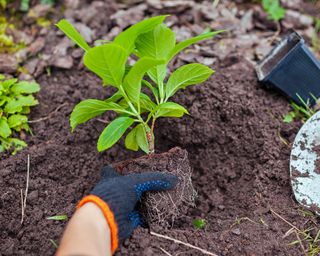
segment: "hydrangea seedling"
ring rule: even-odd
[[[126,136],[125,141],[126,148],[136,151],[140,149],[147,153],[154,153],[154,130],[156,118],[165,117],[180,117],[189,112],[182,106],[169,100],[179,89],[184,89],[188,86],[204,82],[215,72],[204,65],[196,63],[189,64],[179,67],[167,79],[167,65],[176,55],[187,47],[202,40],[211,38],[223,31],[208,32],[176,44],[175,32],[162,23],[167,16],[156,16],[137,23],[117,35],[114,40],[91,48],[73,26],[66,20],[61,20],[57,25],[69,38],[85,51],[83,59],[85,66],[101,78],[104,85],[112,86],[117,88],[117,92],[106,100],[89,99],[81,102],[73,109],[70,120],[72,131],[79,125],[107,111],[115,111],[119,116],[108,124],[99,137],[97,147],[98,151],[102,151],[111,147],[122,137],[129,127],[134,126]],[[132,66],[128,65],[128,59],[130,55],[136,56],[138,60]],[[152,97],[142,92],[142,86],[149,90]]]
[[[39,83],[23,81],[18,82],[18,80],[14,78],[6,80],[4,76],[0,74],[0,152],[7,150],[13,150],[12,154],[14,154],[19,150],[20,150],[28,145],[25,142],[17,138],[13,137],[14,132],[18,133],[23,131],[31,132],[30,127],[29,129],[27,114],[31,113],[30,112],[30,107],[38,104],[38,101],[34,98],[32,94],[38,92],[40,89]]]

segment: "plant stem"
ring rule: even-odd
[[[156,118],[153,118],[152,120],[151,131],[153,135],[154,131],[154,130]]]
[[[153,154],[154,152],[154,137],[152,132],[150,131],[152,130],[150,130],[146,132],[146,134],[148,142],[149,148],[149,153],[147,154]]]
[[[155,150],[154,143],[154,128],[156,119],[154,118],[153,117],[151,127],[150,129],[146,122],[146,125],[145,123],[146,131],[146,135],[149,147],[149,154],[153,154]]]
[[[139,121],[144,123],[144,122],[139,113],[133,105],[128,97],[125,92],[121,84],[119,88],[119,89],[121,92],[124,98],[133,112],[136,117],[137,117]]]
[[[139,111],[140,113],[140,108],[138,104],[138,112],[126,94],[121,84],[119,88],[124,98],[133,112],[134,114],[138,119],[137,121],[143,123],[145,127],[146,131],[146,135],[148,143],[149,149],[149,154],[155,153],[154,152],[154,137],[153,132],[154,128],[155,118],[153,118],[152,123],[151,130],[149,127],[147,123],[148,123],[149,119],[145,122],[144,121],[141,117]]]
[[[158,83],[160,98],[160,104],[163,103],[164,99],[164,86],[162,81]]]

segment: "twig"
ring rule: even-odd
[[[56,113],[63,107],[67,105],[68,105],[68,103],[64,103],[59,106],[53,111],[46,116],[35,120],[31,120],[27,122],[29,123],[35,123],[43,121],[49,119],[52,115]]]
[[[277,213],[270,207],[270,211],[279,218],[285,222],[290,226],[297,231],[300,231],[298,228],[284,218],[280,215]]]
[[[24,202],[23,195],[23,191],[24,190],[20,189],[21,204],[21,217],[22,215],[21,220],[21,225],[23,223],[24,213]]]
[[[299,232],[301,232],[301,230],[299,229],[294,225],[288,221],[280,215],[277,213],[270,207],[270,211],[275,215],[286,223],[291,227],[291,229],[287,231],[284,237],[285,237],[292,233],[292,232],[296,235],[297,241],[298,241],[301,248],[304,254],[305,255],[307,256],[305,248],[299,236]]]
[[[108,121],[103,119],[97,118],[96,120],[102,123],[107,124],[110,122]]]
[[[169,256],[173,256],[171,254],[164,249],[160,247],[158,248],[164,253]]]
[[[210,252],[201,248],[195,246],[188,243],[186,243],[182,241],[172,238],[168,236],[159,234],[152,231],[150,231],[150,234],[154,236],[162,238],[168,240],[173,241],[175,243],[181,244],[186,246],[200,251],[204,254],[213,256],[217,256],[219,255]]]
[[[26,187],[24,196],[23,198],[23,193],[21,188],[21,197],[22,209],[21,224],[23,224],[25,214],[26,204],[27,197],[29,185],[30,168],[30,157],[28,153],[27,160],[27,174]]]
[[[305,256],[308,256],[306,252],[306,250],[300,238],[299,233],[295,230],[294,232],[298,241],[299,241],[299,244]]]
[[[277,30],[273,36],[270,40],[270,43],[273,43],[277,38],[280,34],[281,32],[281,25],[279,21],[276,22],[277,26]]]

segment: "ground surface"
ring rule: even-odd
[[[155,225],[150,228],[154,231],[183,241],[220,255],[303,255],[300,245],[288,246],[291,241],[298,240],[294,234],[284,236],[291,226],[273,213],[275,212],[300,229],[305,229],[311,226],[316,227],[320,224],[312,216],[304,217],[293,197],[289,177],[289,162],[290,146],[301,124],[299,121],[288,124],[283,123],[282,118],[290,108],[288,102],[279,94],[258,84],[253,65],[262,48],[260,43],[271,38],[275,31],[259,25],[259,19],[254,19],[250,22],[242,18],[252,10],[241,4],[222,5],[214,18],[204,15],[208,2],[196,3],[197,8],[183,5],[169,9],[138,5],[129,8],[127,4],[116,6],[113,2],[96,2],[90,6],[98,6],[103,15],[96,15],[84,21],[84,13],[88,13],[86,5],[67,7],[65,14],[79,22],[85,22],[95,34],[94,38],[100,38],[104,35],[126,26],[131,22],[144,16],[161,12],[175,14],[169,19],[181,37],[194,33],[206,27],[203,22],[208,22],[212,28],[232,27],[235,31],[220,39],[213,40],[182,55],[175,64],[192,61],[205,62],[216,70],[216,74],[207,82],[178,93],[174,99],[189,109],[191,115],[180,119],[163,119],[156,124],[156,144],[158,152],[164,152],[175,146],[187,149],[193,170],[193,184],[198,193],[195,208],[189,208],[188,213],[177,220],[172,228],[166,230]],[[37,80],[41,85],[41,90],[37,97],[41,105],[34,108],[29,119],[36,120],[46,116],[60,106],[59,110],[48,118],[31,125],[34,135],[26,137],[29,147],[15,156],[1,155],[0,170],[0,255],[53,255],[66,222],[47,220],[48,216],[63,214],[71,216],[78,201],[89,192],[99,178],[101,166],[140,155],[126,151],[122,142],[101,155],[96,150],[96,141],[105,124],[97,120],[81,126],[71,134],[68,119],[73,106],[84,98],[103,98],[111,93],[100,86],[100,80],[89,72],[83,69],[76,51],[67,46],[66,51],[73,54],[73,66],[67,69],[52,68],[51,73],[39,72]],[[118,255],[165,255],[164,250],[173,255],[195,255],[200,253],[187,247],[150,235],[146,229],[139,229],[120,248]],[[62,52],[56,52],[55,46],[61,42],[62,36],[50,27],[45,34],[40,34],[47,42],[40,57],[55,54],[65,58]],[[29,192],[25,217],[21,225],[21,208],[20,189],[25,189],[27,158],[29,153],[31,160]],[[208,223],[204,230],[196,230],[191,223],[195,218],[204,218]],[[129,20],[124,19],[133,8],[133,14]],[[106,114],[101,118],[107,120],[113,116]],[[300,31],[307,31],[306,27],[299,27]],[[300,10],[296,5],[292,10]],[[119,16],[107,18],[112,14]],[[50,64],[55,67],[57,63]]]

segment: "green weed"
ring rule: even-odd
[[[312,115],[314,115],[316,111],[315,108],[310,107],[310,106],[309,102],[305,102],[297,93],[297,96],[302,104],[300,105],[296,104],[295,102],[291,102],[290,104],[292,109],[292,111],[289,111],[283,118],[283,122],[288,123],[290,123],[295,120],[301,120],[304,122],[309,119]],[[313,100],[317,101],[317,100],[312,94],[311,96],[315,99]]]
[[[0,74],[0,152],[3,152],[7,150],[12,150],[12,154],[14,154],[19,150],[20,150],[28,145],[25,142],[19,139],[14,136],[15,133],[20,133],[24,131],[31,133],[28,123],[28,119],[26,115],[30,113],[30,107],[37,105],[38,101],[32,95],[40,90],[40,86],[36,82],[19,81],[14,78],[5,80],[4,76]]]

